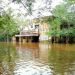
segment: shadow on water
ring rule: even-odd
[[[41,43],[26,43],[22,44],[20,43],[14,44],[10,43],[6,44],[8,43],[0,43],[0,75],[75,75],[75,44],[57,44]]]

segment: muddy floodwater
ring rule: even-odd
[[[0,75],[75,75],[75,44],[58,44],[42,43],[22,43],[24,44],[18,43],[6,43],[2,42],[1,44],[0,42]]]

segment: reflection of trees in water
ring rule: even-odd
[[[59,49],[61,48],[57,48],[54,46],[53,45],[49,53],[49,62],[52,70],[55,75],[59,74],[62,75],[67,75],[71,74],[74,75],[75,69],[75,63],[74,65],[75,61],[75,51],[73,50],[71,50],[67,51],[69,50],[64,50],[64,48],[62,45],[63,50]],[[60,45],[59,44],[59,46],[60,46]],[[68,49],[68,48],[67,47],[67,49]]]
[[[14,46],[9,45],[11,44],[0,43],[0,74],[5,75],[12,75],[13,74],[13,70],[15,63],[14,65],[15,61],[14,63],[15,59],[16,51]]]

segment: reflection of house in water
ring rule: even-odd
[[[16,48],[18,52],[19,55],[22,55],[19,57],[23,57],[25,59],[32,59],[39,58],[39,46],[37,42],[37,44],[33,43],[34,44],[30,43],[25,43],[27,44],[20,44],[22,45],[18,44],[20,45],[17,44]]]
[[[45,43],[40,43],[39,46],[39,59],[43,61],[44,63],[48,63],[48,57],[49,45]]]
[[[51,75],[51,70],[47,63],[48,63],[48,44],[39,43],[41,44],[37,43],[36,44],[34,43],[23,43],[25,44],[21,43],[23,44],[16,44],[16,47],[19,58],[17,62],[16,61],[16,65],[14,69],[16,69],[14,72],[15,75]]]
[[[50,68],[46,63],[46,65],[39,62],[32,60],[34,61],[21,61],[16,63],[16,65],[14,69],[15,69],[14,74],[15,75],[52,75],[52,73]],[[24,65],[24,63],[25,63],[25,64]],[[21,65],[21,66],[20,67],[20,65]]]
[[[18,45],[17,43],[16,48],[20,57],[23,57],[25,59],[32,59],[36,60],[36,59],[41,62],[46,63],[48,62],[48,47],[49,49],[48,44],[40,43],[41,44],[37,43],[36,44],[34,43],[23,43],[25,44],[20,44]]]

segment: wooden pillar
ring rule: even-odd
[[[23,42],[22,41],[22,37],[19,37],[19,43]]]
[[[31,35],[31,43],[33,39]]]
[[[26,42],[30,41],[29,40],[27,36],[26,38]]]

